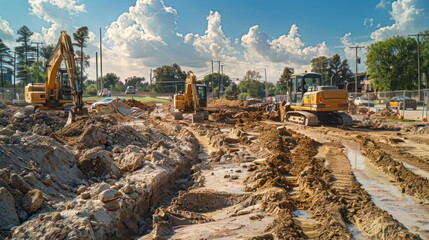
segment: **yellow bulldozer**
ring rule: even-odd
[[[45,83],[29,83],[25,88],[25,99],[27,103],[31,103],[32,105],[25,107],[25,114],[32,114],[36,109],[45,110],[69,110],[69,118],[67,124],[74,120],[75,115],[88,115],[88,110],[84,106],[82,97],[83,93],[81,84],[77,78],[77,73],[75,63],[75,57],[70,36],[65,31],[61,31],[61,35],[55,48],[48,62],[47,73],[47,78]],[[66,70],[61,69],[61,64],[64,59]]]
[[[322,86],[321,81],[321,75],[317,73],[303,73],[292,75],[288,82],[288,100],[280,104],[279,109],[280,120],[310,126],[315,126],[321,124],[343,125],[346,126],[352,125],[352,117],[343,111],[348,111],[348,92],[345,90],[339,89],[335,86]]]
[[[183,119],[183,113],[192,113],[192,123],[201,123],[208,119],[208,112],[203,108],[207,107],[207,86],[204,84],[197,84],[196,76],[194,75],[192,71],[188,71],[187,77],[185,85],[185,89],[184,93],[180,92],[174,95],[173,100],[173,108],[174,106],[173,115],[175,120],[179,120]]]

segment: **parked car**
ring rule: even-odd
[[[371,99],[370,101],[367,97],[358,97],[354,99],[354,104],[357,106],[361,106],[374,107],[374,103]]]
[[[111,91],[107,88],[103,88],[100,92],[99,90],[98,96],[103,97],[111,97]]]
[[[90,108],[91,110],[95,110],[98,104],[99,105],[105,106],[109,105],[109,103],[116,99],[118,99],[119,102],[123,102],[126,100],[122,98],[115,98],[107,97],[109,98],[105,98],[99,101],[93,103]]]
[[[125,89],[125,94],[135,94],[136,92],[135,88],[133,87],[135,86],[127,86],[126,91]]]
[[[390,99],[388,103],[387,102],[388,107],[394,108],[403,109],[404,101],[405,103],[405,109],[411,108],[414,110],[418,109],[417,108],[417,101],[414,99],[407,97],[405,97],[405,101],[403,96],[398,96]]]

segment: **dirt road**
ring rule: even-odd
[[[216,100],[209,104],[210,118],[204,124],[192,125],[189,116],[179,122],[172,119],[168,105],[147,106],[132,103],[144,112],[133,116],[123,116],[107,110],[63,128],[65,115],[50,113],[28,117],[14,116],[22,109],[17,106],[2,106],[0,116],[5,127],[0,129],[0,190],[2,194],[0,209],[6,209],[9,217],[0,213],[0,223],[1,237],[13,238],[136,239],[386,239],[429,239],[429,144],[429,127],[421,124],[386,124],[378,121],[358,122],[352,128],[322,127],[308,127],[271,121],[263,110],[238,101]]]

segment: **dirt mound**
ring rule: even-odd
[[[222,99],[212,99],[208,101],[208,107],[211,108],[216,108],[220,109],[226,107],[243,107],[245,106],[245,102],[236,100],[229,100],[221,98]]]
[[[390,110],[392,109],[387,108],[383,108],[383,109],[379,111],[374,113],[374,114],[371,115],[374,117],[379,117],[392,118],[396,118],[400,115],[394,111]]]
[[[132,99],[127,99],[124,103],[131,107],[136,107],[143,110],[150,112],[152,112],[155,108],[156,107],[155,103],[144,103],[140,101]]]

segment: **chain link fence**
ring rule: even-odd
[[[378,92],[369,92],[349,93],[349,101],[353,102],[357,106],[366,107],[370,110],[376,112],[380,111],[385,108],[395,111],[402,117],[408,119],[419,120],[428,119],[429,89],[424,89],[420,91],[412,91],[406,90],[400,91]]]
[[[24,89],[18,88],[1,88],[0,86],[0,100],[3,101],[14,101],[12,100],[19,101],[24,101]]]

